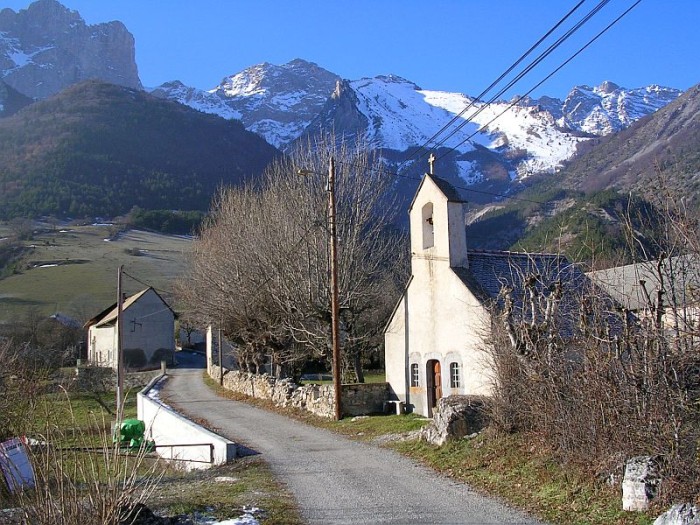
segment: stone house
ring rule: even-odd
[[[465,226],[465,202],[454,187],[445,180],[426,173],[409,208],[411,247],[411,278],[385,329],[385,356],[386,378],[391,388],[393,398],[405,404],[405,409],[430,417],[440,398],[453,395],[488,396],[492,393],[492,366],[484,343],[491,331],[493,306],[503,306],[503,290],[510,285],[522,289],[522,281],[528,275],[548,273],[558,280],[579,285],[587,278],[561,255],[468,250]]]
[[[173,364],[175,347],[175,314],[170,307],[154,289],[149,287],[125,299],[123,305],[123,314],[122,345],[125,367],[140,368],[159,365],[161,360],[166,360],[169,364]],[[113,368],[117,368],[117,352],[118,308],[116,303],[87,322],[84,326],[87,330],[88,361],[94,365]]]

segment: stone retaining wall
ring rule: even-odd
[[[371,413],[383,413],[385,402],[389,397],[389,383],[365,383],[363,384],[349,384],[341,386],[341,391],[342,399],[341,404],[344,415],[352,416],[363,415]]]
[[[266,374],[261,375],[245,372],[228,370],[223,368],[223,385],[226,389],[256,398],[270,400],[280,407],[292,407],[306,410],[321,417],[334,418],[334,390],[333,385],[307,385],[299,386],[290,379],[277,379]],[[375,384],[360,384],[342,385],[341,396],[341,404],[343,415],[351,416],[382,412],[384,407],[384,402],[388,396],[388,383],[377,383]],[[213,379],[220,380],[220,368],[214,364],[210,364],[208,368]]]

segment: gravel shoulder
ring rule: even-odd
[[[504,523],[533,524],[542,523],[496,501],[478,494],[465,485],[446,479],[390,450],[354,441],[328,431],[309,426],[281,415],[220,397],[204,384],[201,368],[183,368],[171,371],[163,391],[170,404],[192,417],[206,420],[223,435],[260,453],[279,481],[283,482],[296,499],[303,519],[310,524],[499,524]],[[199,366],[198,362],[185,366]]]

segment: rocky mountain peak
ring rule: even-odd
[[[627,127],[644,116],[654,112],[677,98],[683,93],[679,90],[654,86],[631,89],[623,88],[613,82],[605,81],[599,86],[594,88],[584,85],[574,87],[568,95],[562,106],[562,116],[558,118],[558,124],[568,129],[600,136],[607,135],[621,130]]]
[[[310,122],[317,116],[335,89],[339,77],[314,63],[300,59],[296,59],[282,65],[263,63],[250,67],[234,75],[224,78],[220,85],[208,92],[216,96],[230,110],[238,114],[246,127],[262,136],[270,143],[280,148],[284,148],[301,135]]]
[[[610,94],[620,89],[620,86],[610,81],[605,81],[599,85],[596,91],[603,94]]]
[[[38,0],[19,12],[6,8],[0,14],[0,77],[7,84],[26,96],[37,99],[43,99],[60,91],[71,84],[93,78],[128,87],[142,89],[135,61],[134,38],[120,21],[88,26],[78,12],[70,10],[55,0]]]

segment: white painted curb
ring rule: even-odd
[[[146,424],[146,437],[155,441],[157,447],[155,453],[164,458],[176,461],[181,468],[188,470],[209,468],[212,466],[225,464],[235,459],[237,451],[235,443],[214,433],[191,421],[163,403],[153,394],[158,391],[153,388],[162,381],[167,380],[167,374],[156,377],[142,390],[137,395],[137,410],[138,418]]]

